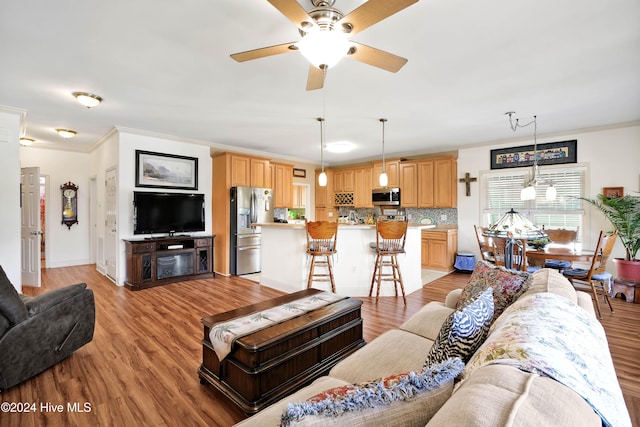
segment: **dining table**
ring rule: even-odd
[[[546,260],[566,260],[572,262],[581,262],[590,263],[592,260],[594,255],[594,251],[586,250],[578,250],[570,248],[558,247],[549,247],[542,249],[527,249],[526,254],[529,265],[534,266],[543,266]]]

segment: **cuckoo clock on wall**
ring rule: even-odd
[[[78,187],[70,181],[60,186],[62,194],[62,219],[61,223],[65,225],[70,229],[72,225],[78,223],[77,204],[77,193]]]

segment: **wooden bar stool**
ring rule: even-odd
[[[369,295],[371,298],[374,286],[377,282],[376,299],[377,303],[380,292],[381,281],[393,281],[395,290],[396,298],[398,295],[398,285],[399,283],[404,303],[406,306],[406,298],[400,268],[397,259],[397,254],[404,254],[406,234],[408,223],[405,221],[379,221],[376,225],[376,257]],[[392,272],[383,273],[383,267],[390,267]]]
[[[312,282],[331,282],[331,289],[335,294],[335,286],[331,256],[336,253],[337,235],[337,223],[333,222],[319,221],[315,222],[306,222],[307,248],[307,254],[312,256],[308,280],[307,288],[312,288]],[[327,268],[328,273],[315,273],[315,267],[322,267]]]

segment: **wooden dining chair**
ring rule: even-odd
[[[545,229],[543,224],[543,230],[547,235],[551,243],[563,245],[568,247],[577,241],[578,230],[564,229]],[[546,268],[552,268],[560,271],[571,268],[572,263],[568,260],[546,260],[544,266]]]
[[[592,261],[589,269],[568,269],[563,271],[563,275],[569,279],[574,286],[576,282],[588,285],[592,289],[594,303],[598,317],[602,320],[602,316],[598,300],[599,298],[597,292],[596,283],[602,291],[603,298],[608,305],[613,314],[614,310],[609,299],[609,294],[611,289],[612,275],[605,271],[607,262],[613,248],[617,235],[617,230],[610,234],[601,230]]]
[[[402,277],[399,264],[397,259],[397,255],[405,253],[405,243],[408,224],[406,221],[378,221],[376,225],[376,247],[375,245],[376,256],[369,295],[371,298],[374,287],[377,283],[376,298],[376,303],[378,300],[382,281],[393,281],[395,292],[396,298],[398,295],[398,284],[400,287],[404,303],[406,307],[406,299]],[[392,272],[383,273],[383,267],[390,267]]]
[[[307,254],[311,256],[311,264],[309,272],[307,288],[312,288],[312,282],[331,282],[331,289],[335,294],[335,284],[331,257],[336,253],[338,224],[334,222],[320,221],[315,222],[306,222],[307,248]],[[325,273],[318,273],[314,270],[318,267],[326,267],[328,271]]]
[[[493,244],[492,242],[493,238],[485,236],[484,233],[488,228],[474,225],[474,228],[480,252],[482,260],[490,262],[495,263],[494,255],[493,250]]]
[[[514,240],[513,253],[511,254],[507,252],[507,241],[510,239],[504,238],[493,238],[493,252],[496,265],[507,267],[508,262],[507,261],[509,256],[512,256],[511,269],[516,270],[531,272],[538,270],[541,267],[529,266],[526,253],[526,241],[522,240]]]

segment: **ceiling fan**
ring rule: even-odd
[[[392,72],[398,72],[408,59],[349,40],[349,37],[360,32],[417,2],[419,0],[369,0],[345,16],[341,11],[333,7],[335,0],[311,0],[314,8],[308,12],[295,0],[266,0],[297,26],[303,38],[298,42],[291,42],[233,54],[230,57],[237,61],[241,62],[299,50],[311,63],[309,70],[306,90],[313,90],[323,88],[327,70],[333,67],[343,56]]]

